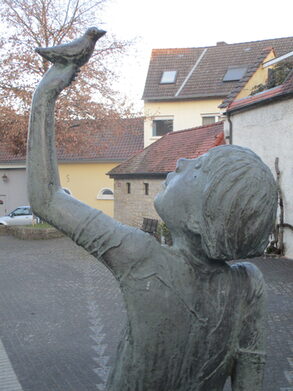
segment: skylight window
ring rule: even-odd
[[[241,66],[237,66],[239,67],[229,67],[225,75],[224,76],[223,81],[237,81],[241,79],[244,75],[246,73],[247,67]]]
[[[175,83],[177,74],[177,71],[164,71],[162,75],[160,83],[163,84],[170,84]]]

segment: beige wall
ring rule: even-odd
[[[145,102],[144,111],[146,119],[144,125],[144,143],[145,147],[158,139],[158,137],[152,137],[152,120],[155,118],[173,118],[174,123],[174,131],[186,129],[202,125],[202,115],[207,114],[215,115],[221,113],[218,107],[222,101],[221,99],[205,99],[207,100],[189,101],[163,102]]]
[[[69,163],[59,163],[59,169],[62,187],[69,189],[74,197],[87,204],[97,209],[101,210],[112,217],[114,213],[114,200],[101,200],[97,199],[99,191],[103,188],[108,188],[114,191],[114,181],[106,173],[116,166],[117,166],[117,163]]]
[[[162,190],[162,179],[129,179],[117,180],[116,178],[114,187],[115,197],[114,217],[122,223],[141,228],[144,216],[146,218],[160,219],[156,212],[153,205],[154,199],[157,193]],[[149,183],[149,195],[145,195],[145,190],[144,183]],[[127,182],[131,183],[131,193],[127,195]]]

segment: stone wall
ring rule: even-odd
[[[115,179],[114,184],[114,218],[122,223],[140,228],[142,227],[143,217],[161,220],[160,219],[155,210],[153,204],[156,194],[162,190],[162,185],[163,179]],[[146,188],[148,188],[148,194],[146,194]]]
[[[6,226],[2,225],[4,226],[0,226],[0,235],[12,235],[19,239],[26,240],[54,239],[57,238],[64,236],[61,232],[56,229],[52,227],[48,228],[36,228],[25,226]]]

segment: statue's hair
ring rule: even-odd
[[[262,254],[268,242],[269,235],[272,233],[276,218],[277,202],[277,188],[272,174],[270,170],[255,153],[248,149],[232,145],[226,145],[211,149],[204,160],[202,168],[203,173],[206,177],[206,185],[203,192],[200,232],[203,249],[211,259],[228,260],[258,256]]]

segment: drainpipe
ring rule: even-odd
[[[233,142],[233,125],[231,119],[231,115],[229,113],[225,113],[227,114],[227,117],[229,125],[229,144],[232,144]]]

